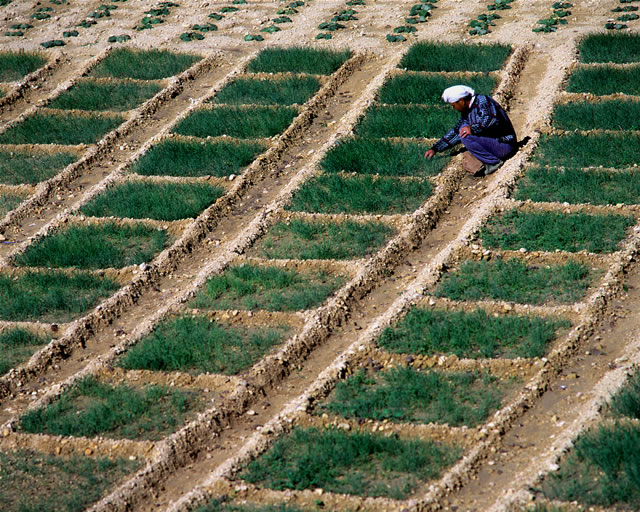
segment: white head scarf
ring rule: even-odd
[[[471,88],[467,86],[463,85],[455,85],[444,90],[442,97],[443,100],[448,103],[453,103],[465,97],[471,96],[475,96],[475,91]]]

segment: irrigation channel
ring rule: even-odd
[[[0,69],[0,298],[0,343],[7,353],[0,366],[0,508],[111,511],[177,511],[633,510],[640,497],[623,468],[602,469],[581,459],[589,442],[636,439],[639,418],[617,403],[638,401],[632,379],[638,363],[640,293],[637,170],[640,127],[625,126],[616,113],[571,116],[572,109],[638,109],[637,63],[624,61],[624,43],[616,65],[585,61],[584,41],[635,7],[632,2],[576,0],[561,6],[549,1],[482,2],[373,0],[102,2],[0,0],[0,60],[7,70],[31,51],[42,57],[14,76]],[[415,80],[424,87],[453,80],[473,81],[506,106],[519,136],[529,142],[494,175],[477,179],[463,171],[463,153],[424,161],[421,156],[455,115],[429,98],[408,99],[402,85]],[[439,348],[422,321],[441,314],[433,332],[459,339]],[[438,68],[424,64],[458,42],[466,46]],[[577,177],[584,190],[557,180],[542,191],[545,172]],[[296,46],[331,52],[305,67]],[[284,281],[279,292],[251,291],[253,280]],[[287,80],[303,90],[297,100],[276,97]],[[497,13],[484,36],[468,35],[490,12]],[[251,300],[232,297],[224,282],[238,285]],[[533,223],[541,217],[543,228],[514,228],[509,222]],[[242,82],[256,86],[237,98],[232,91]],[[598,486],[611,484],[612,472],[621,483],[607,494]],[[481,291],[492,272],[500,274],[489,292]],[[602,69],[621,78],[612,86],[602,76]],[[623,33],[638,33],[632,15]],[[83,103],[80,91],[95,91]],[[385,204],[387,194],[403,204]],[[436,43],[425,52],[419,43]]]

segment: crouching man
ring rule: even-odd
[[[486,176],[496,171],[505,161],[516,153],[518,149],[516,133],[506,112],[493,98],[485,95],[476,95],[474,90],[464,85],[457,85],[443,90],[442,99],[461,114],[460,119],[453,128],[438,141],[424,154],[425,158],[432,158],[437,152],[441,152],[462,142],[471,155],[481,162],[476,169],[471,169],[476,177]]]

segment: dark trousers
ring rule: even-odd
[[[463,144],[472,155],[485,164],[492,165],[504,160],[514,155],[517,150],[516,144],[503,143],[493,138],[469,135],[461,139]]]

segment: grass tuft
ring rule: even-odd
[[[610,404],[611,411],[618,416],[631,417],[629,418],[640,419],[640,372],[635,371],[627,380],[623,386],[612,398]]]
[[[166,321],[158,326],[154,331],[127,352],[120,361],[120,366],[126,369],[142,369],[158,371],[184,371],[192,373],[221,373],[227,375],[234,375],[249,368],[261,358],[275,345],[281,343],[289,329],[285,327],[261,328],[236,328],[218,324],[205,317],[195,317],[185,316]]]
[[[403,213],[415,210],[430,196],[433,188],[429,180],[417,181],[400,181],[394,178],[365,176],[346,176],[334,174],[318,176],[306,181],[294,194],[286,209],[292,211],[303,211],[317,213],[373,213],[386,214]]]
[[[248,72],[256,72],[276,73],[283,72],[304,73],[324,75],[329,75],[335,72],[352,54],[349,50],[340,51],[299,47],[289,48],[269,48],[262,50],[258,56],[249,63]]]
[[[397,367],[372,375],[362,370],[345,380],[339,381],[335,390],[325,402],[318,407],[317,413],[327,412],[351,419],[365,418],[379,421],[386,420],[426,424],[430,423],[447,424],[454,427],[463,426],[474,427],[485,422],[489,415],[499,408],[504,392],[504,386],[494,377],[476,372],[466,372],[462,373],[430,371],[423,372],[409,367]]]
[[[259,79],[249,78],[240,78],[235,80],[220,91],[213,100],[214,103],[239,104],[253,104],[286,105],[303,104],[319,90],[320,84],[317,78],[300,76],[299,77]]]
[[[61,152],[51,154],[22,151],[16,151],[0,150],[0,183],[11,185],[28,184],[36,184],[52,177],[65,167],[78,159],[74,154]]]
[[[212,176],[220,177],[240,173],[243,168],[247,166],[261,153],[266,149],[266,145],[258,143],[240,142],[226,142],[184,141],[169,139],[154,146],[139,160],[133,166],[131,171],[143,175],[191,177]]]
[[[435,442],[418,440],[401,440],[394,436],[384,437],[365,432],[347,433],[340,430],[321,430],[314,428],[295,428],[292,432],[278,439],[264,455],[250,463],[240,477],[250,482],[277,490],[292,489],[298,490],[320,488],[330,492],[404,499],[413,493],[422,482],[439,477],[444,469],[456,461],[462,452],[459,448]]]
[[[13,452],[0,452],[0,501],[4,512],[81,512],[100,499],[106,491],[140,466],[140,462],[121,459],[82,457],[56,457],[34,451],[21,449]]]
[[[608,62],[617,63],[623,63],[636,62],[640,61],[640,35],[628,32],[615,32],[617,33],[597,34],[589,34],[581,40],[578,47],[580,56],[580,61],[584,63],[604,63]]]
[[[375,222],[358,222],[348,221],[337,223],[309,222],[301,220],[293,220],[289,222],[280,222],[273,226],[267,233],[254,247],[254,251],[267,258],[282,259],[350,259],[368,256],[384,244],[394,231],[390,226]]]
[[[72,226],[58,231],[42,239],[30,246],[14,260],[17,265],[26,266],[67,268],[72,267],[85,269],[120,268],[149,261],[169,243],[166,231],[142,225],[129,226],[112,223],[105,224]]]
[[[162,85],[151,83],[140,83],[121,81],[104,83],[85,80],[77,83],[71,88],[54,99],[48,106],[57,109],[77,109],[91,111],[127,111],[135,108],[156,94],[162,89]]]
[[[458,300],[476,300],[489,299],[509,301],[527,304],[543,304],[547,303],[566,304],[574,303],[582,298],[595,276],[585,265],[572,262],[562,265],[555,265],[543,267],[528,266],[518,260],[498,261],[493,262],[479,261],[465,261],[457,272],[446,274],[436,291],[436,295]]]
[[[127,182],[108,189],[82,208],[82,212],[89,216],[104,217],[112,216],[128,218],[148,218],[158,220],[170,221],[188,218],[194,218],[202,211],[213,203],[224,194],[224,188],[217,186],[213,186],[203,183],[166,183],[162,184],[138,182]]]
[[[482,45],[475,45],[460,43],[435,43],[426,41],[414,44],[403,57],[399,65],[400,68],[416,71],[449,72],[464,71],[488,72],[500,69],[512,51],[510,46],[498,44]]]
[[[279,107],[259,106],[255,107],[233,106],[221,106],[215,108],[196,111],[178,123],[174,129],[174,133],[204,138],[224,135],[241,138],[263,138],[276,136],[283,132],[291,123],[298,113],[294,107]]]
[[[7,82],[19,80],[43,66],[48,60],[37,53],[20,51],[18,52],[6,52],[4,51],[0,53],[0,82]]]
[[[200,56],[185,54],[177,54],[164,50],[135,51],[124,48],[120,48],[111,52],[107,57],[96,65],[90,72],[90,76],[97,77],[127,78],[145,80],[161,79],[176,75],[201,60]]]
[[[407,353],[431,356],[443,353],[447,354],[452,353],[461,358],[515,358],[520,357],[531,358],[544,356],[550,343],[559,329],[569,327],[569,322],[564,320],[512,315],[506,316],[491,316],[481,309],[470,312],[453,312],[414,308],[394,326],[385,329],[378,340],[378,345],[385,350],[397,353]]]
[[[65,145],[92,144],[98,141],[107,133],[113,130],[125,120],[119,116],[79,115],[71,113],[57,113],[39,112],[27,117],[24,121],[12,126],[6,131],[0,135],[0,144],[61,144]]]
[[[195,308],[224,310],[225,309],[243,309],[250,310],[263,309],[269,311],[294,311],[310,309],[319,305],[344,282],[344,278],[331,276],[323,272],[299,272],[271,267],[247,265],[228,268],[223,274],[209,278],[205,286],[192,301],[191,306]]]
[[[7,275],[0,275],[0,319],[10,321],[36,321],[64,323],[93,307],[102,299],[112,294],[120,286],[113,280],[96,276],[83,272],[79,272],[69,275],[62,272],[50,271],[33,271],[14,277]]]
[[[26,360],[39,348],[48,343],[48,339],[42,336],[23,329],[12,329],[0,333],[0,375],[4,374],[10,369]]]
[[[411,105],[400,105],[384,106],[374,105],[367,110],[366,114],[360,121],[354,131],[356,135],[369,138],[397,137],[430,138],[439,138],[454,126],[459,118],[458,113],[449,107],[427,107]]]
[[[634,216],[610,215],[592,215],[580,213],[567,214],[555,212],[527,212],[516,210],[511,210],[505,213],[493,216],[482,229],[479,235],[486,247],[510,250],[517,250],[524,247],[530,250],[550,251],[559,250],[574,252],[584,250],[595,253],[604,253],[617,251],[621,241],[625,238],[627,229],[635,224]]]
[[[416,104],[439,105],[443,103],[441,96],[445,88],[463,83],[474,89],[477,94],[490,94],[497,86],[496,78],[485,75],[479,75],[468,77],[439,75],[427,76],[422,75],[403,74],[394,77],[384,84],[378,94],[378,102],[386,104]]]
[[[14,194],[0,193],[0,219],[9,212],[18,206],[21,202],[25,200],[26,196],[19,194]]]
[[[566,89],[568,92],[581,93],[585,92],[597,95],[603,95],[621,93],[632,95],[640,95],[640,68],[634,68],[622,69],[606,66],[594,68],[579,68],[573,71],[571,75]]]
[[[579,102],[557,105],[553,115],[553,122],[556,127],[565,130],[591,130],[595,129],[612,130],[640,130],[640,102],[628,100],[614,100],[599,103]]]
[[[98,435],[104,435],[115,438],[158,440],[174,431],[183,424],[189,412],[198,407],[195,394],[159,386],[150,386],[140,389],[125,385],[113,386],[99,381],[92,377],[86,377],[75,384],[61,395],[58,400],[45,407],[28,411],[20,420],[20,427],[23,431],[31,433],[44,433],[55,435],[92,437]]]
[[[366,174],[379,174],[383,176],[430,176],[438,174],[449,163],[449,157],[445,154],[439,154],[429,160],[424,158],[424,152],[431,146],[425,143],[403,142],[395,142],[377,139],[370,139],[348,138],[341,141],[329,150],[320,165],[325,172],[336,173],[342,171]]]

